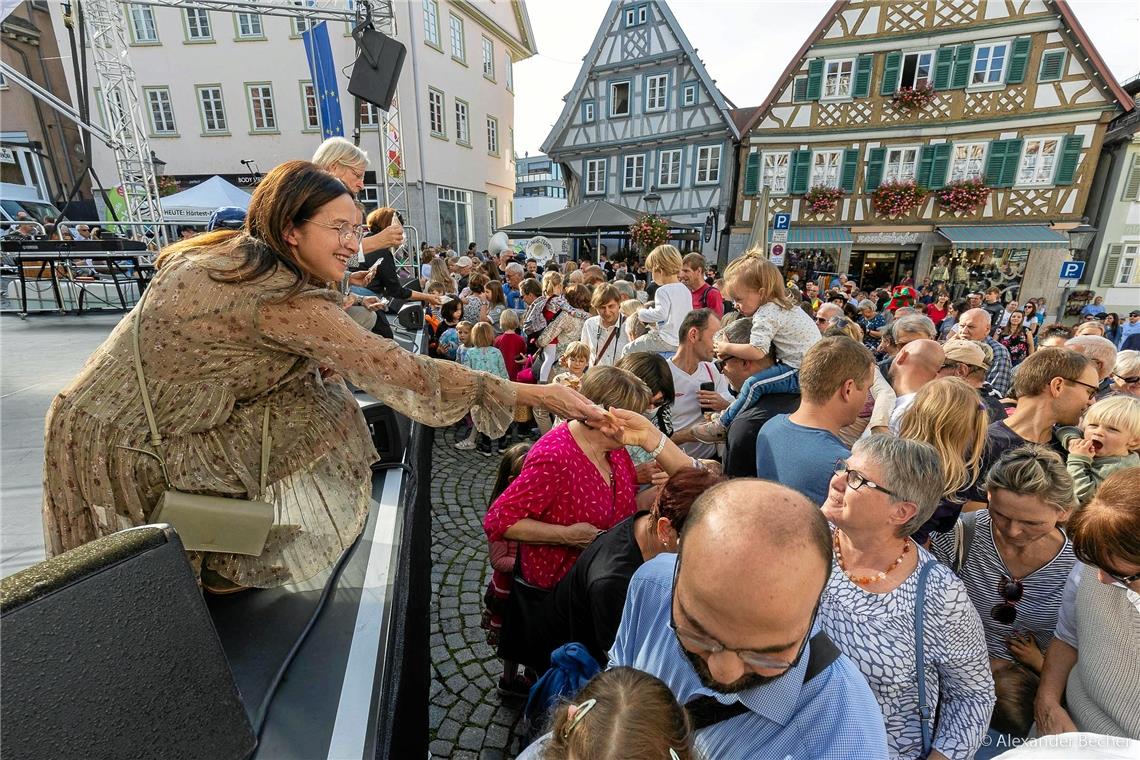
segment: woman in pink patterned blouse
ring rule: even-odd
[[[649,403],[649,390],[639,378],[617,367],[603,366],[592,368],[581,382],[581,393],[598,405],[617,408],[613,412],[625,429],[615,436],[579,421],[561,424],[543,436],[531,447],[520,475],[490,507],[483,524],[490,541],[505,539],[519,541],[519,569],[524,582],[541,589],[550,589],[567,574],[580,554],[599,534],[634,513],[636,508],[637,480],[634,466],[623,444],[640,445],[656,455],[662,468],[669,473],[691,464],[691,460],[640,414]]]

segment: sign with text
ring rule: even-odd
[[[770,244],[769,253],[769,259],[771,263],[777,266],[783,266],[786,252],[786,248],[784,243],[774,242]]]
[[[1071,260],[1062,262],[1060,271],[1058,288],[1069,288],[1076,287],[1084,273],[1085,265],[1084,261]]]
[[[789,231],[786,229],[777,229],[772,231],[771,242],[787,244]]]

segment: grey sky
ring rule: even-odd
[[[724,94],[739,107],[758,105],[768,94],[778,76],[829,7],[831,0],[675,0],[670,6],[689,39]],[[516,96],[515,139],[517,154],[536,153],[562,109],[562,97],[569,92],[608,5],[607,0],[528,0],[527,4],[540,54],[515,65]],[[1134,0],[1070,0],[1078,18],[1109,67],[1121,82],[1140,73],[1140,4]]]

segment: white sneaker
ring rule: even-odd
[[[455,448],[459,450],[473,450],[476,446],[476,432],[473,430],[467,438],[455,444]]]

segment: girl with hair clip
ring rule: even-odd
[[[627,760],[632,759],[695,760],[698,756],[693,746],[694,733],[684,708],[679,704],[666,684],[654,676],[633,668],[622,666],[601,672],[589,681],[571,703],[561,704],[553,713],[550,731],[525,749],[517,760]]]

